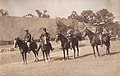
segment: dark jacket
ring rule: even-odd
[[[40,37],[41,38],[45,36],[47,37],[47,41],[50,41],[50,34],[47,32],[43,33],[42,33]]]
[[[25,41],[30,42],[31,42],[31,34],[29,33],[27,33],[24,38]]]
[[[103,31],[103,25],[100,25],[96,27],[96,29],[95,33],[98,34],[102,33]]]

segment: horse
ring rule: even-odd
[[[22,55],[23,60],[23,64],[27,64],[27,54],[28,50],[32,51],[34,53],[35,57],[35,62],[40,60],[38,58],[37,44],[33,41],[30,43],[30,49],[28,48],[27,43],[24,42],[26,41],[21,40],[19,37],[15,38],[14,43],[15,46],[14,46],[16,49],[17,44]]]
[[[95,48],[96,46],[97,53],[100,58],[100,56],[98,46],[99,45],[101,45],[100,40],[97,34],[94,33],[87,28],[83,31],[83,37],[88,36],[88,37],[90,41],[90,43],[93,49],[94,55],[95,59],[96,57]],[[106,50],[106,55],[110,54],[110,36],[107,34],[103,34],[103,38],[102,41],[103,39],[103,44],[107,47]]]
[[[43,58],[44,62],[48,62],[49,59],[50,61],[50,49],[51,51],[50,46],[50,42],[48,41],[46,36],[44,36],[41,40],[40,38],[40,43],[38,48],[38,52],[41,48],[43,56]],[[45,58],[45,56],[46,56],[46,57]]]
[[[56,37],[55,41],[57,42],[59,39],[61,41],[62,51],[63,49],[64,60],[66,60],[65,52],[66,50],[67,55],[67,59],[69,59],[69,55],[68,51],[70,47],[70,45],[69,41],[66,37],[59,33],[56,35]],[[79,51],[78,44],[78,40],[75,38],[73,38],[72,41],[72,47],[74,51],[74,58],[76,58],[76,53],[75,46],[77,49],[77,56],[79,56]]]

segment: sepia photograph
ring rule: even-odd
[[[0,0],[0,76],[120,76],[120,19],[120,0]]]

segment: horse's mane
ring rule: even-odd
[[[66,37],[64,35],[60,34],[61,36],[62,37],[66,40],[68,41]]]
[[[25,42],[19,38],[17,38],[18,42],[21,44],[23,44]]]
[[[96,34],[91,31],[92,30],[87,29],[89,32],[89,33],[94,34]]]

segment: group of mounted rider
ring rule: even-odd
[[[103,45],[103,34],[105,34],[109,35],[109,30],[105,27],[104,23],[100,23],[99,26],[96,27],[95,33],[100,40],[101,48]],[[49,46],[51,50],[55,50],[54,49],[51,44],[50,41],[50,34],[48,33],[46,28],[43,28],[43,32],[40,36],[40,40],[45,40],[42,38],[46,37],[47,42],[49,43]],[[28,29],[25,30],[26,33],[24,39],[25,43],[27,43],[27,46],[30,47],[31,40],[32,42],[34,40],[31,35]],[[67,34],[67,38],[70,44],[70,49],[72,44],[71,43],[71,42],[73,38],[74,34],[74,30],[72,28],[71,29],[69,25],[68,27]],[[30,51],[30,50],[29,49],[29,51]]]
[[[22,53],[23,60],[23,62],[25,57],[26,59],[26,55],[27,51],[29,54],[31,50],[31,45],[32,47],[35,46],[33,50],[32,50],[35,55],[35,56],[38,61],[37,55],[38,57],[38,52],[40,49],[40,47],[43,53],[43,57],[45,61],[45,53],[48,57],[51,49],[53,52],[54,48],[53,49],[52,44],[50,42],[50,35],[45,27],[44,29],[43,27],[43,33],[41,34],[39,39],[40,39],[39,47],[37,49],[37,44],[35,44],[35,40],[34,39],[28,29],[25,30],[26,33],[24,37],[23,44],[19,43],[21,44],[18,45],[22,44],[21,45],[25,46],[25,44],[26,44],[28,48],[26,53],[26,51],[24,51],[20,52]],[[65,58],[65,50],[67,50],[67,57],[69,57],[68,53],[68,49],[71,48],[69,49],[73,49],[74,51],[74,57],[75,59],[75,46],[77,49],[77,56],[79,56],[78,39],[77,41],[75,37],[74,39],[74,34],[75,30],[73,30],[69,25],[67,31],[67,36],[63,37],[66,38],[66,39],[61,42],[61,45],[63,50],[64,56],[64,60]],[[97,47],[97,51],[98,51],[98,45],[101,45],[102,48],[103,44],[104,41],[103,37],[104,39],[103,35],[108,36],[109,36],[109,32],[107,28],[106,29],[105,24],[101,23],[100,22],[99,26],[97,26],[93,38],[91,39],[90,40],[91,45],[93,46],[94,55],[96,58],[95,53],[94,46],[95,46]],[[96,37],[98,41],[99,39],[99,43],[101,44],[97,44],[97,43],[94,45],[91,44],[96,42]],[[110,44],[108,40],[107,44],[104,43],[107,47],[108,44],[108,51],[109,49]],[[26,50],[25,48],[27,47],[24,47],[24,48],[20,46],[18,47],[20,47],[20,51],[22,49],[22,50]],[[65,47],[68,46],[69,44],[69,48],[68,48]],[[60,35],[63,35],[61,34],[60,33],[59,31],[59,34]],[[15,39],[18,40],[19,40],[19,38]],[[67,42],[63,42],[65,41],[67,40]],[[25,56],[24,58],[24,54],[25,52]],[[89,29],[87,28],[86,28],[87,30]],[[85,31],[86,30],[82,31],[85,32]],[[104,38],[107,39],[109,38]],[[99,51],[98,54],[99,56]],[[33,42],[34,44],[32,44]]]

